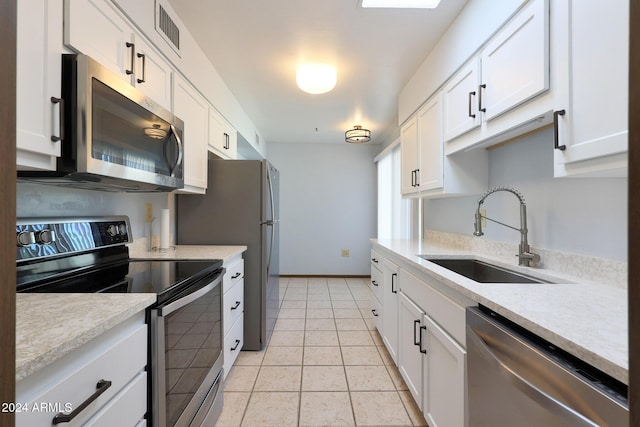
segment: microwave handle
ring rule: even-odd
[[[174,165],[170,168],[170,173],[173,178],[176,168],[181,164],[183,157],[183,144],[179,135],[174,125],[170,125],[172,126],[170,127],[172,132],[175,137],[178,148],[178,157]]]

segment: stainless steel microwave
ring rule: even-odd
[[[178,118],[115,74],[86,55],[64,54],[62,60],[62,112],[61,123],[62,155],[58,158],[56,171],[19,171],[18,178],[22,179],[72,187],[117,191],[169,191],[184,187],[183,162],[184,156],[183,121]]]

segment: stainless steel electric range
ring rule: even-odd
[[[221,260],[158,260],[130,259],[126,244],[132,241],[130,222],[127,216],[63,219],[51,218],[19,219],[16,226],[17,292],[67,293],[155,293],[158,301],[147,310],[147,321],[149,325],[148,360],[149,383],[147,423],[154,426],[198,426],[216,419],[222,408],[222,368],[223,364],[222,287],[221,282],[224,271]]]

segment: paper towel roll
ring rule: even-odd
[[[169,221],[170,213],[170,209],[162,209],[161,212],[160,235],[160,248],[165,249],[169,248],[170,244],[169,245],[170,237],[170,219]]]

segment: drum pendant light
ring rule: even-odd
[[[349,130],[345,132],[345,142],[350,143],[354,143],[359,144],[369,142],[371,139],[371,133],[369,129],[364,129],[359,125],[354,125],[353,129]]]

